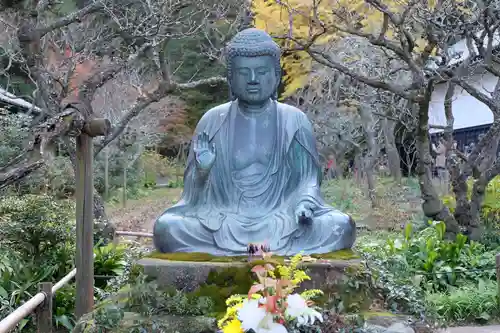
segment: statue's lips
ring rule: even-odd
[[[258,88],[251,88],[246,90],[248,91],[246,92],[251,93],[259,93],[260,91],[260,89]]]

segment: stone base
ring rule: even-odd
[[[183,290],[189,292],[193,291],[207,280],[208,276],[211,271],[221,271],[225,269],[238,267],[250,269],[249,263],[243,262],[197,262],[179,261],[151,258],[144,258],[138,261],[138,265],[142,266],[145,274],[156,280],[159,286],[165,287],[172,286],[179,290]],[[334,285],[345,276],[345,270],[348,268],[357,268],[360,264],[360,259],[352,259],[348,260],[319,260],[315,262],[305,263],[303,267],[311,278],[311,281],[306,281],[301,285],[301,289],[323,289]]]

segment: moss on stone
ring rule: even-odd
[[[213,312],[215,317],[219,318],[223,316],[226,310],[226,299],[233,295],[241,294],[246,295],[253,284],[253,278],[251,272],[251,265],[244,265],[246,266],[232,267],[220,270],[212,270],[209,274],[206,282],[199,286],[191,295],[195,297],[208,297],[213,300],[214,305]]]
[[[310,256],[317,259],[334,260],[346,260],[359,259],[360,257],[354,251],[350,249],[345,249],[347,250],[341,250],[333,252],[322,254],[314,254]]]
[[[176,261],[199,262],[246,262],[248,258],[247,256],[215,256],[205,253],[196,252],[188,253],[163,253],[156,251],[147,256],[150,258]],[[310,256],[317,259],[334,260],[345,260],[358,259],[359,257],[355,252],[349,249],[350,250],[343,250],[322,254],[314,254]],[[273,256],[272,258],[279,263],[284,263],[285,257],[281,256]],[[254,263],[260,261],[255,259]]]
[[[245,261],[247,257],[243,256],[215,256],[205,253],[196,252],[188,253],[181,252],[175,253],[163,253],[155,251],[146,257],[150,258],[175,261],[200,262],[240,262]]]
[[[374,317],[395,317],[396,315],[390,312],[378,311],[364,311],[360,313],[365,319],[370,319]]]

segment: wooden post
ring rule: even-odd
[[[499,308],[500,306],[500,253],[498,254],[497,254],[495,258],[496,260],[496,273],[498,288],[498,293],[497,297]]]
[[[93,268],[93,164],[93,152],[92,137],[87,134],[83,133],[76,138],[77,177],[76,182],[76,260],[77,273],[76,276],[76,302],[75,311],[77,320],[83,315],[92,311],[94,291],[93,288],[94,283]]]
[[[37,330],[38,333],[52,333],[52,305],[53,301],[52,288],[52,282],[43,282],[39,284],[39,291],[45,293],[45,298],[43,303],[36,310]]]
[[[109,147],[105,148],[104,175],[104,198],[105,200],[109,200]]]

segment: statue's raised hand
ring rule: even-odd
[[[212,167],[215,161],[216,156],[215,152],[215,148],[214,144],[210,145],[209,140],[209,135],[205,132],[201,132],[203,133],[199,133],[194,143],[194,149],[195,157],[198,168],[204,171],[209,171]]]

